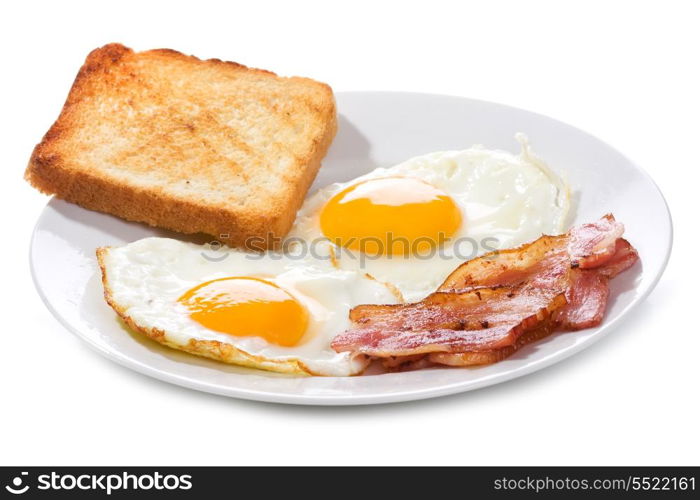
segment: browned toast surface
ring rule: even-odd
[[[58,119],[35,148],[24,176],[37,189],[91,209],[186,233],[203,232],[217,237],[228,234],[226,242],[240,246],[249,237],[283,236],[288,231],[336,131],[335,101],[330,87],[307,78],[281,78],[270,72],[214,59],[203,60],[167,49],[136,52],[119,44],[109,44],[90,53],[79,72]]]

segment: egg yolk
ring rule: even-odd
[[[232,277],[205,282],[189,290],[177,300],[189,310],[192,319],[208,329],[236,336],[259,336],[272,343],[283,346],[294,346],[301,340],[307,328],[308,322],[308,313],[304,306],[287,291],[273,283],[262,279],[245,277]]]
[[[420,179],[400,177],[392,177],[368,180],[351,186],[338,193],[326,203],[320,215],[321,230],[325,236],[338,245],[372,255],[413,255],[434,249],[455,233],[462,224],[461,212],[454,200],[443,191]]]

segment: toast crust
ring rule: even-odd
[[[257,249],[273,246],[275,239],[282,238],[290,228],[337,130],[335,102],[329,85],[301,77],[281,78],[266,70],[252,69],[237,63],[215,59],[203,60],[169,49],[158,49],[137,53],[121,44],[109,44],[90,53],[75,80],[59,117],[33,151],[24,178],[37,189],[89,209],[112,214],[125,219],[190,234],[206,233],[231,246],[245,246],[255,237]],[[308,86],[311,92],[320,96],[312,107],[313,117],[318,117],[319,127],[301,154],[295,154],[293,163],[282,176],[282,189],[274,196],[263,196],[252,206],[225,205],[207,202],[200,197],[176,196],[156,183],[145,185],[121,181],[99,170],[77,165],[75,159],[81,153],[79,141],[71,138],[77,128],[84,127],[80,115],[88,104],[104,91],[105,80],[122,76],[122,63],[142,56],[184,63],[188,67],[220,69],[227,73],[251,75],[262,78],[287,82],[291,85]],[[246,183],[250,172],[241,171],[241,182]],[[194,136],[196,124],[184,123]],[[189,183],[182,175],[180,181]],[[135,75],[125,74],[127,79]]]

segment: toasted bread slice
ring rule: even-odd
[[[303,77],[281,78],[270,72],[215,59],[203,60],[167,49],[136,52],[119,44],[109,44],[90,53],[76,78],[60,116],[34,150],[24,177],[38,189],[90,209],[185,233],[208,233],[231,245],[243,245],[252,238],[258,242],[253,246],[263,247],[286,234],[336,132],[335,100],[329,86]]]

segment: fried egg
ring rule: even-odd
[[[202,246],[166,238],[146,238],[121,247],[103,247],[97,251],[107,301],[130,327],[167,346],[229,363],[286,373],[343,376],[360,373],[366,366],[365,360],[333,351],[329,344],[335,335],[349,327],[348,311],[356,305],[366,303],[395,303],[399,300],[392,288],[355,271],[336,269],[326,263],[300,259],[274,252],[259,254],[225,248]]]
[[[547,234],[560,233],[564,228],[569,207],[569,187],[545,163],[534,155],[525,136],[516,134],[522,148],[519,155],[477,146],[465,150],[436,152],[410,159],[390,168],[380,168],[348,182],[334,184],[320,190],[304,202],[287,240],[292,252],[307,253],[330,259],[337,268],[368,273],[378,280],[395,285],[407,301],[417,301],[432,292],[459,263],[492,250],[513,247]]]

